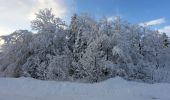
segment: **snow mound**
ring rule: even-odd
[[[37,80],[30,78],[0,78],[0,100],[170,100],[170,94],[169,96],[170,88],[170,84],[164,83],[149,84],[134,82],[127,81],[119,77],[117,77],[105,81],[103,82],[93,84],[85,83],[76,83],[66,82],[46,81]]]

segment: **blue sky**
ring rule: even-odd
[[[151,20],[164,17],[165,18],[170,19],[170,12],[169,14],[170,6],[170,0],[76,0],[77,2],[77,11],[80,12],[89,12],[93,14],[98,14],[103,15],[101,14],[108,16],[119,15],[123,17],[123,18],[136,23],[144,21]]]
[[[169,22],[170,16],[170,12],[169,14],[170,6],[170,0],[76,0],[77,8],[77,12],[81,13],[82,12],[89,12],[98,16],[117,16],[117,15],[122,17],[123,20],[126,20],[132,23],[139,24],[137,23],[147,22],[159,19],[163,19],[164,21],[164,22],[158,25],[155,25],[154,28],[162,28],[162,27],[170,25],[170,20]]]
[[[69,21],[71,15],[76,12],[76,13],[80,14],[81,13],[87,12],[94,16],[98,18],[105,16],[109,18],[111,18],[115,16],[120,16],[123,20],[127,20],[128,22],[143,25],[143,23],[153,29],[156,29],[162,32],[167,32],[170,36],[170,12],[169,14],[170,6],[170,0],[0,0],[0,31],[0,35],[8,34],[13,31],[17,29],[30,29],[29,24],[30,26],[30,19],[31,20],[35,17],[34,13],[38,11],[38,9],[49,8],[53,8],[54,11],[56,15],[66,20],[67,21]]]

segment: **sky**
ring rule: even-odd
[[[170,15],[169,10],[170,8],[169,3],[170,5],[170,0],[0,0],[0,35],[4,35],[9,34],[14,31],[18,29],[26,29],[31,30],[30,25],[30,21],[34,19],[35,17],[35,13],[40,9],[48,8],[52,8],[57,17],[59,17],[68,22],[70,21],[70,18],[73,13],[79,13],[77,14],[86,13],[86,12],[97,18],[101,18],[105,16],[109,19],[113,19],[116,16],[120,16],[122,19],[134,24],[138,24],[142,26],[147,26],[153,29],[158,30],[161,32],[166,32],[170,37]]]

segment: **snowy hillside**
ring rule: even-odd
[[[131,82],[121,79],[123,78],[116,77],[118,78],[113,78],[106,81],[94,84],[77,83],[63,82],[49,81],[45,81],[37,80],[29,78],[0,78],[0,100],[114,100],[165,100],[170,100],[170,94],[169,96],[170,88],[170,84],[163,83],[149,84],[135,82]]]

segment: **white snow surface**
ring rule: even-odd
[[[127,81],[119,77],[114,78],[98,83],[93,84],[87,83],[82,83],[66,82],[50,81],[46,81],[38,80],[30,78],[25,78],[21,77],[23,78],[0,78],[0,100],[170,100],[170,84],[166,83],[159,83],[151,84],[141,83],[137,82]]]

